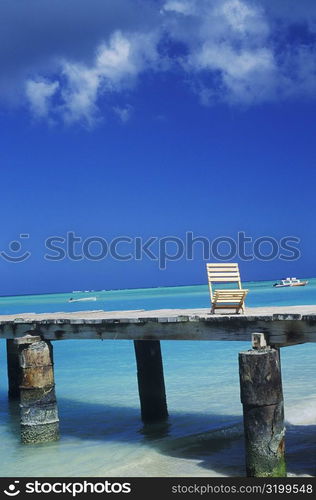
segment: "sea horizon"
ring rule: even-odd
[[[0,298],[12,297],[35,296],[46,295],[50,295],[78,293],[88,293],[109,292],[136,290],[154,290],[160,288],[178,288],[185,287],[204,286],[208,283],[204,282],[198,283],[178,284],[168,285],[146,286],[136,287],[119,288],[99,289],[65,290],[61,291],[37,292],[9,294],[5,295],[0,295]],[[281,278],[265,279],[246,280],[242,280],[242,283],[264,283],[277,282],[286,277]],[[311,280],[316,278],[306,276],[298,278],[301,280]],[[315,299],[316,302],[316,296]]]

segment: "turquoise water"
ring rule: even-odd
[[[133,343],[129,341],[72,340],[54,343],[55,371],[56,385],[61,426],[61,441],[48,445],[22,446],[19,441],[18,409],[7,401],[5,342],[0,341],[0,475],[75,476],[244,476],[244,457],[242,427],[242,410],[239,398],[238,351],[249,348],[248,342],[213,342],[161,341],[164,362],[165,380],[170,417],[167,425],[143,427],[140,417]],[[286,449],[289,475],[315,475],[315,436],[316,414],[315,365],[316,346],[312,344],[283,348],[281,354],[287,428]],[[209,307],[209,298],[207,285],[129,290],[102,291],[0,298],[0,314],[31,312],[49,312],[99,309],[112,310]],[[273,282],[251,282],[244,284],[250,291],[247,301],[247,306],[316,304],[316,279],[310,279],[307,287],[280,289],[272,288]],[[69,297],[86,297],[90,295],[98,298],[93,302],[68,303]]]

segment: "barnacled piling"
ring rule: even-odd
[[[20,390],[21,439],[23,443],[39,443],[53,441],[59,439],[59,422],[55,391],[53,367],[53,357],[52,346],[49,341],[43,341],[40,337],[27,335],[16,340],[19,352],[19,360],[21,373]]]
[[[266,346],[239,353],[239,365],[241,400],[243,407],[246,454],[246,469],[248,477],[286,477],[286,466],[284,453],[285,443],[284,411],[279,350]]]
[[[135,340],[134,344],[137,366],[137,373],[139,393],[141,408],[141,415],[144,423],[156,422],[167,418],[168,414],[165,390],[164,378],[160,342],[156,340]]]

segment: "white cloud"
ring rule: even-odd
[[[45,80],[28,80],[26,83],[26,94],[32,113],[38,118],[44,118],[48,116],[51,110],[51,100],[54,95],[57,91],[59,86],[59,82],[55,81],[50,82]]]
[[[193,80],[192,87],[196,89],[203,104],[209,104],[220,100],[232,103],[249,103],[260,102],[273,98],[276,73],[276,67],[274,54],[269,42],[270,29],[262,8],[241,0],[215,0],[211,2],[202,0],[199,5],[195,4],[195,13],[194,17],[196,29],[195,37],[191,34],[187,42],[187,31],[183,33],[183,38],[190,48],[188,56],[183,61],[183,67]],[[177,28],[176,35],[179,40],[182,36],[181,29]],[[216,81],[216,92],[214,86],[214,81]],[[193,84],[196,79],[197,84]]]
[[[122,123],[126,123],[130,120],[132,112],[133,112],[133,107],[129,105],[124,106],[126,107],[121,107],[117,106],[113,108],[113,110],[116,114]]]
[[[111,0],[111,5],[120,7],[107,11],[107,20],[111,11],[114,15],[100,38],[101,26],[95,15],[85,32],[87,37],[94,33],[93,26],[98,26],[98,41],[79,42],[80,50],[75,51],[75,39],[71,40],[65,53],[58,47],[58,54],[47,58],[48,66],[29,69],[26,87],[26,96],[33,115],[44,118],[53,115],[70,124],[78,122],[91,127],[106,115],[106,110],[113,110],[123,123],[129,119],[132,108],[122,102],[122,95],[136,86],[138,81],[146,71],[171,71],[189,82],[203,104],[221,101],[231,105],[244,104],[252,105],[276,99],[288,99],[298,97],[315,98],[316,44],[313,38],[316,24],[316,9],[310,0],[306,0],[306,7],[296,5],[295,10],[297,17],[292,16],[285,0],[274,0],[273,5],[267,0],[167,0],[163,3],[139,0],[137,4],[143,15],[134,16],[131,21],[125,13],[130,13],[128,0],[118,0],[117,4]],[[104,9],[102,0],[93,0],[95,6]],[[184,50],[173,50],[174,42]],[[120,105],[115,104],[115,96],[119,94]],[[295,38],[290,34],[294,25],[296,30]],[[83,10],[79,17],[83,21]],[[91,50],[93,43],[95,48],[93,54]],[[46,78],[39,78],[42,73]]]
[[[97,102],[100,93],[106,90],[111,91],[118,90],[122,83],[123,79],[134,77],[137,73],[139,69],[135,61],[135,48],[133,45],[133,41],[124,36],[118,31],[111,38],[108,44],[103,44],[99,46],[95,59],[92,65],[88,66],[78,63],[71,63],[67,61],[62,61],[62,72],[64,83],[62,94],[63,103],[62,110],[65,121],[69,123],[77,121],[82,121],[89,126],[93,125],[96,118],[98,109]]]
[[[256,35],[261,34],[266,35],[268,30],[261,7],[252,5],[251,6],[240,0],[230,0],[228,1],[222,1],[220,5],[215,9],[215,13],[220,16],[222,15],[229,27],[238,33],[244,34],[245,33],[251,33]]]
[[[94,63],[90,67],[80,64],[63,62],[63,75],[65,82],[62,93],[63,103],[63,118],[68,122],[82,121],[90,126],[96,121],[98,113],[98,97],[107,92],[116,92],[134,85],[135,78],[144,70],[148,70],[157,58],[154,34],[138,34],[124,35],[120,32],[115,32],[108,44],[103,43],[98,49]]]
[[[91,65],[64,60],[60,61],[61,74],[60,83],[46,81],[40,83],[32,82],[27,85],[27,95],[33,109],[37,99],[38,114],[42,111],[42,116],[49,111],[49,98],[59,89],[59,104],[54,108],[54,112],[59,114],[66,123],[80,122],[86,126],[91,127],[99,120],[98,98],[107,93],[113,93],[133,86],[137,77],[142,71],[147,70],[154,64],[157,58],[155,34],[134,34],[124,35],[120,32],[115,32],[107,43],[103,43],[98,47],[95,58]],[[127,111],[120,117],[126,121]],[[37,91],[39,96],[35,95]]]
[[[190,61],[196,70],[208,68],[221,71],[224,75],[228,75],[235,79],[244,78],[252,74],[256,71],[265,72],[273,68],[273,57],[269,50],[265,49],[252,50],[252,51],[245,49],[241,51],[235,49],[227,43],[224,43],[218,46],[215,46],[211,44],[205,44],[198,53],[195,54]]]
[[[193,14],[194,12],[194,5],[192,1],[193,0],[168,0],[164,5],[162,11],[166,11],[167,12],[169,11],[178,13],[183,14]]]
[[[226,43],[219,45],[206,44],[189,60],[195,72],[199,72],[199,70],[208,70],[216,72],[221,82],[221,90],[218,96],[213,92],[208,93],[208,99],[205,98],[207,94],[205,85],[202,85],[199,92],[203,102],[210,104],[212,99],[216,100],[220,99],[237,103],[249,103],[257,101],[265,100],[270,97],[274,83],[275,71],[275,65],[273,56],[269,50],[265,49],[247,50],[248,49],[239,50]]]
[[[77,121],[81,121],[91,127],[94,123],[97,111],[97,107],[96,103],[100,81],[100,76],[95,68],[88,68],[80,64],[65,62],[63,63],[62,74],[64,82],[61,93],[62,103],[59,109],[66,123],[72,123]]]
[[[24,1],[18,0],[0,0],[0,104],[7,102],[9,96],[12,103],[18,104],[21,88],[25,86],[25,81],[35,75],[51,75],[59,67],[55,64],[62,58],[69,61],[79,61],[85,64],[90,64],[97,47],[103,40],[107,42],[115,31],[130,32],[149,32],[157,28],[157,20],[160,16],[155,4],[152,0],[31,0]]]

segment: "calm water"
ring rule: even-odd
[[[161,343],[163,354],[167,395],[170,417],[167,425],[143,427],[140,417],[133,343],[129,341],[73,341],[54,342],[56,386],[61,424],[61,441],[49,445],[21,446],[19,442],[19,424],[17,408],[7,402],[5,342],[0,341],[0,476],[24,475],[29,476],[232,476],[244,475],[244,456],[242,430],[242,408],[239,400],[238,351],[249,348],[249,343],[225,342],[165,341]],[[315,365],[316,347],[313,343],[281,349],[287,430],[287,452],[288,470],[291,475],[315,475],[315,436],[316,414]],[[0,313],[45,312],[99,309],[110,310],[209,307],[209,298],[207,286],[195,286],[28,296],[0,298]],[[246,283],[250,290],[247,306],[316,304],[316,279],[311,279],[306,287],[287,289],[274,289],[271,282],[256,282]],[[67,303],[69,297],[81,297],[89,295],[98,297],[96,302]]]

